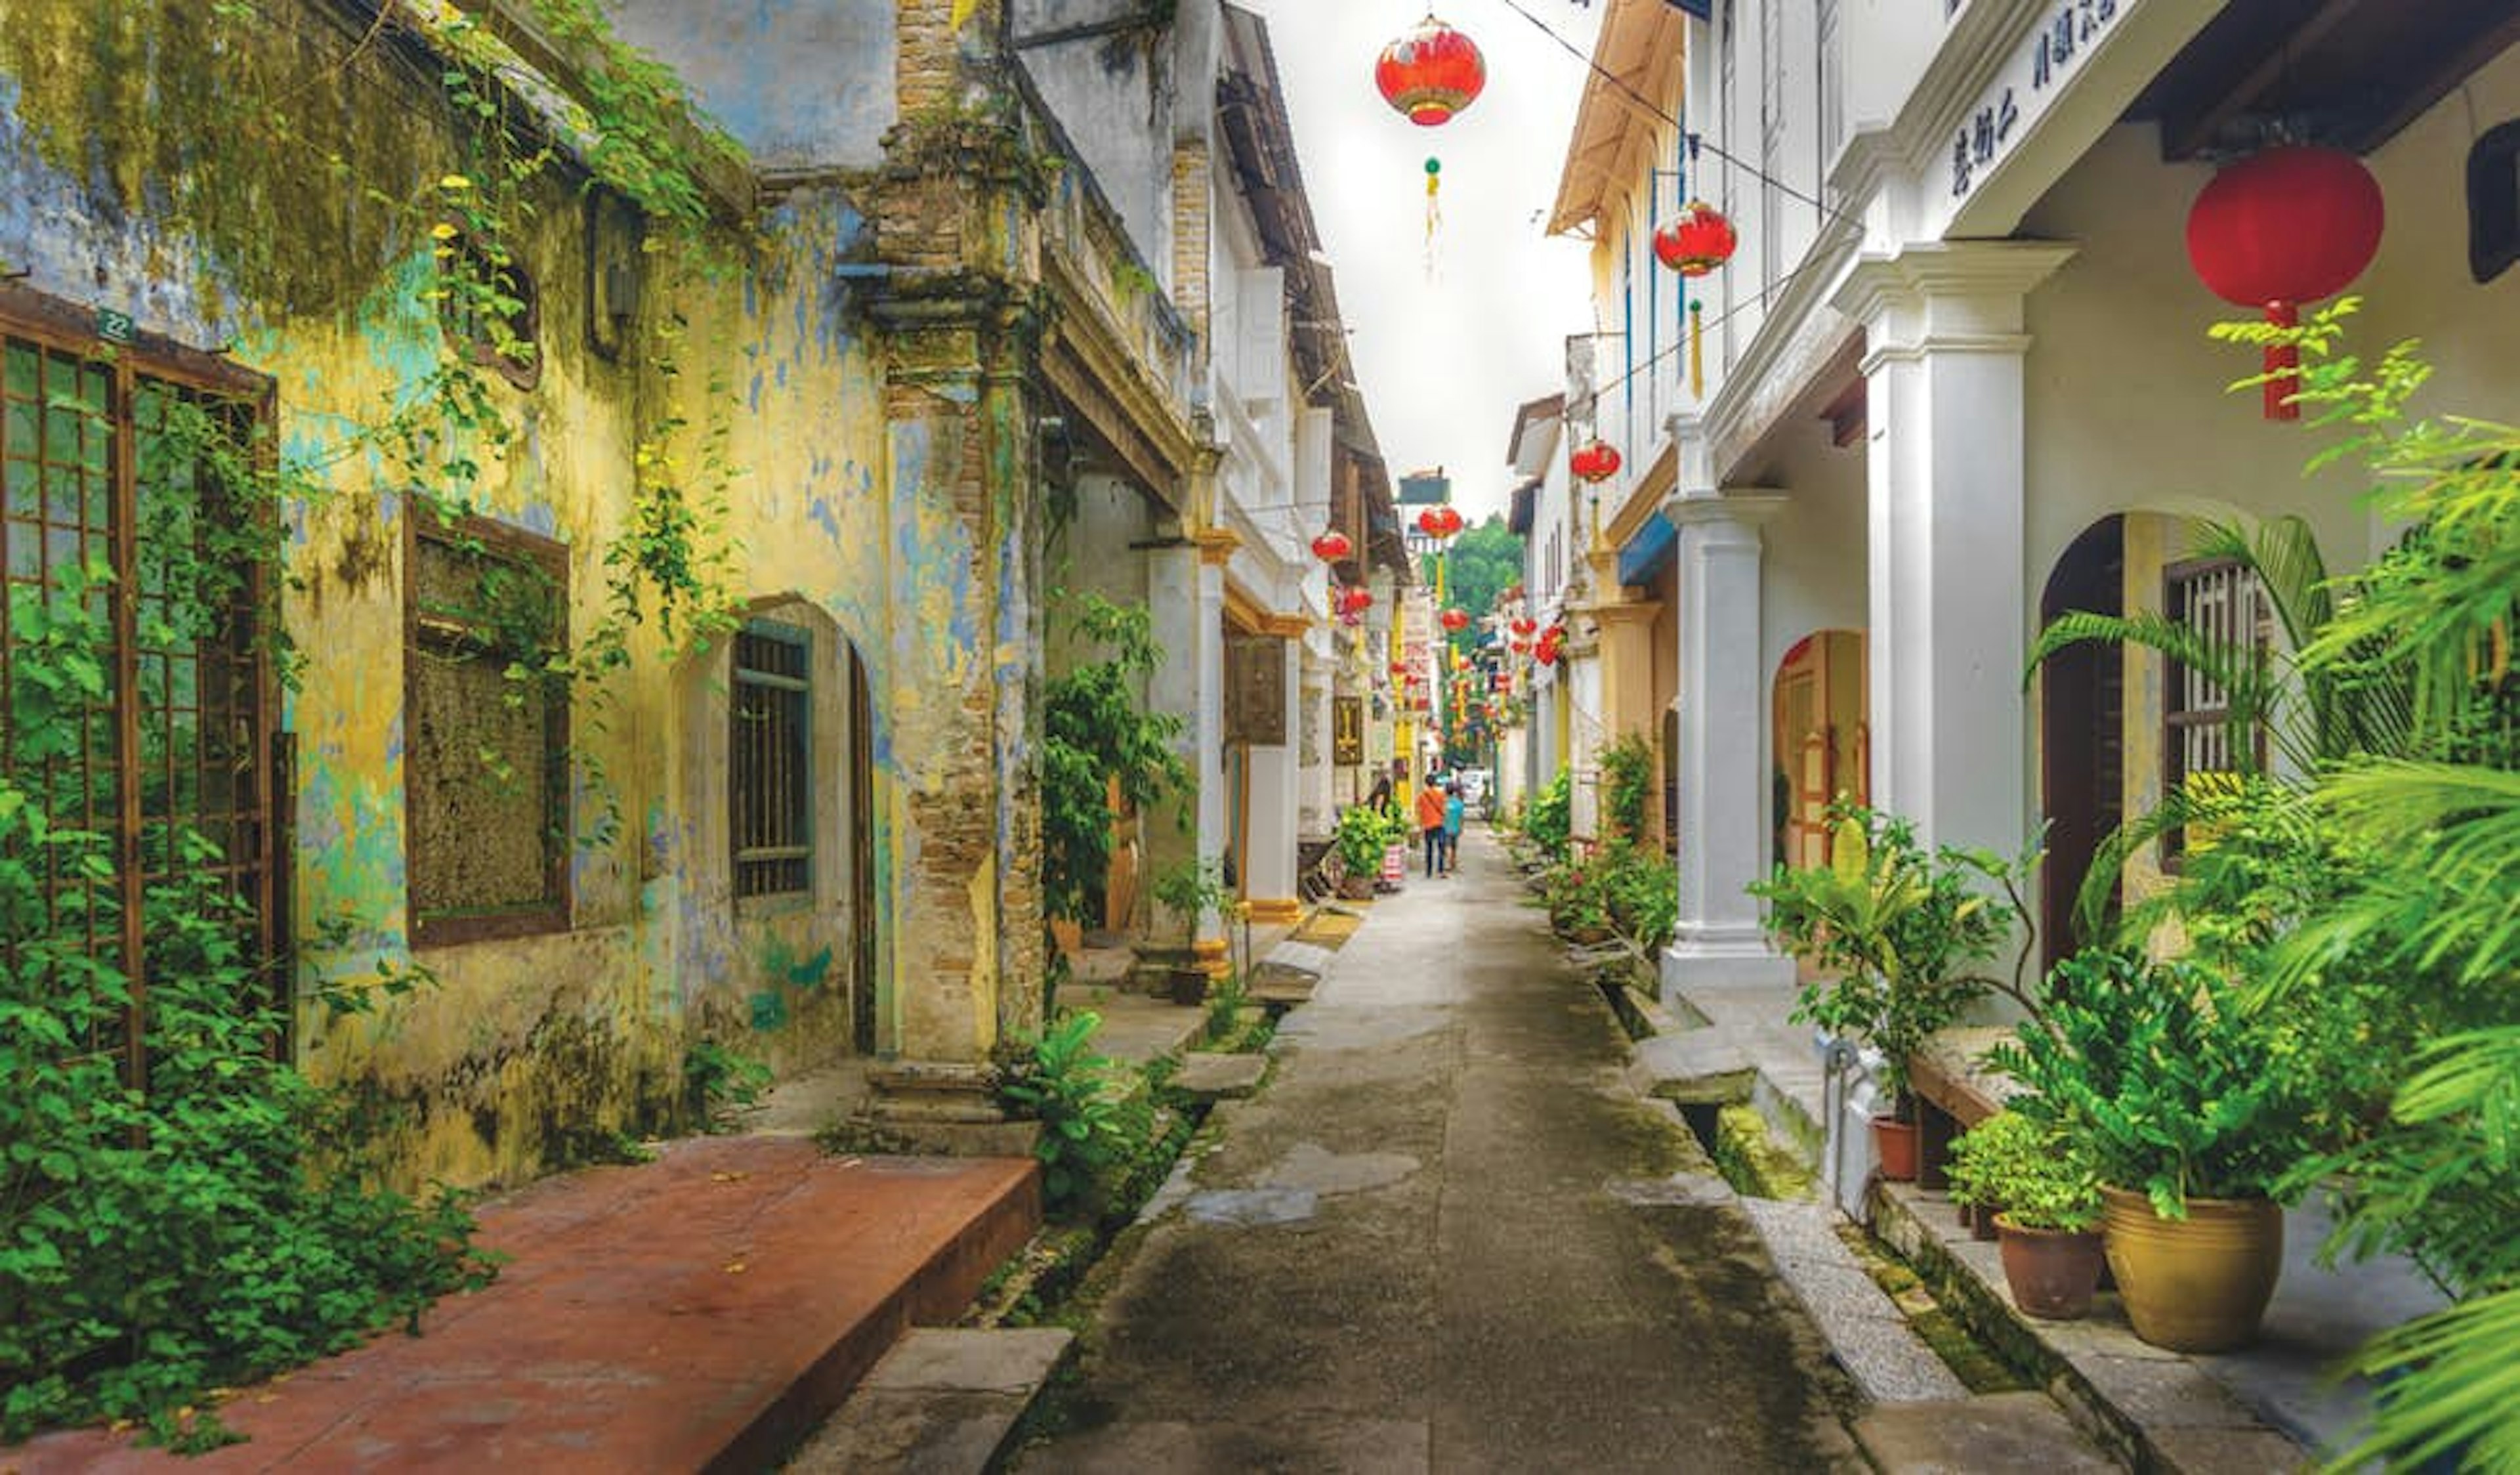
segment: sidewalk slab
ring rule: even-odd
[[[48,1436],[0,1453],[0,1465],[29,1475],[58,1472],[405,1471],[668,1472],[764,1469],[828,1413],[911,1324],[951,1319],[994,1268],[1023,1244],[1040,1222],[1039,1171],[1030,1161],[832,1157],[797,1137],[719,1137],[671,1142],[653,1164],[594,1169],[543,1180],[480,1210],[481,1243],[511,1257],[495,1284],[433,1307],[419,1338],[393,1334],[238,1396],[218,1412],[249,1441],[190,1460],[136,1447],[100,1429]]]
[[[1994,1471],[2038,1471],[2045,1475],[2111,1475],[2120,1468],[2089,1445],[2050,1401],[2036,1392],[1988,1396],[1955,1403],[1920,1403],[1876,1408],[1856,1422],[1854,1435],[1883,1475],[1978,1475]]]
[[[876,1367],[832,1419],[784,1468],[790,1475],[980,1475],[999,1457],[1016,1422],[1072,1349],[1073,1333],[1058,1328],[991,1330],[924,1329],[911,1331]]]

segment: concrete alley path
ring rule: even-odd
[[[1087,1339],[1080,1382],[1059,1405],[1060,1432],[1018,1461],[1024,1472],[1806,1471],[1859,1467],[1834,1413],[1850,1396],[1686,1130],[1625,1091],[1623,1037],[1599,993],[1569,964],[1498,847],[1474,829],[1458,878],[1409,881],[1337,955],[1313,1003],[1285,1019],[1274,1080],[1256,1099],[1223,1108],[1221,1140],[1191,1187],[1130,1254]]]

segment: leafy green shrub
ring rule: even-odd
[[[1379,874],[1386,849],[1400,837],[1400,821],[1394,816],[1385,815],[1368,805],[1358,804],[1341,811],[1334,834],[1334,841],[1346,874],[1352,877],[1373,878]]]
[[[1551,861],[1564,861],[1568,853],[1571,831],[1571,780],[1568,772],[1562,765],[1552,780],[1530,799],[1524,817],[1523,834]]]
[[[1670,858],[1654,851],[1623,844],[1606,846],[1597,860],[1604,902],[1612,927],[1635,948],[1648,958],[1656,956],[1671,943],[1676,929],[1678,902],[1676,866]]]
[[[1044,907],[1050,917],[1074,921],[1086,919],[1108,871],[1111,824],[1108,790],[1115,780],[1122,800],[1142,811],[1195,790],[1193,776],[1173,747],[1182,730],[1178,714],[1148,712],[1136,694],[1137,683],[1164,660],[1147,609],[1119,606],[1090,593],[1076,600],[1072,622],[1076,637],[1108,653],[1044,681],[1041,766]]]
[[[1843,801],[1831,806],[1830,859],[1807,869],[1779,866],[1772,878],[1747,890],[1771,905],[1766,928],[1793,955],[1814,961],[1833,975],[1804,987],[1792,1018],[1868,1040],[1883,1053],[1882,1083],[1900,1108],[1905,1107],[1907,1058],[1931,1036],[1991,991],[2005,992],[2036,1018],[2040,1007],[2020,984],[2033,940],[2021,888],[2037,860],[2036,848],[2015,861],[1948,846],[1929,853],[1916,844],[1910,821]],[[1994,955],[2009,936],[2021,939],[2011,983],[1959,970]],[[1981,888],[1990,882],[2000,892],[2002,904]]]
[[[2024,1228],[2081,1232],[2097,1221],[2101,1209],[2096,1170],[2087,1150],[2072,1136],[2015,1110],[1996,1112],[1954,1141],[1948,1173],[1954,1202],[2004,1213]]]
[[[1056,1215],[1092,1217],[1123,1186],[1148,1147],[1153,1129],[1151,1100],[1142,1079],[1092,1048],[1092,1039],[1102,1021],[1097,1013],[1085,1011],[1059,1015],[1037,1038],[1019,1041],[1000,1053],[996,1090],[1003,1103],[1043,1125],[1035,1155],[1043,1165],[1046,1207]]]
[[[766,1062],[744,1055],[715,1040],[703,1037],[694,1041],[686,1050],[682,1066],[687,1115],[705,1129],[713,1129],[724,1110],[753,1105],[773,1082],[775,1074]]]
[[[188,864],[145,895],[145,1089],[132,1089],[98,1041],[116,1037],[134,988],[112,957],[84,945],[86,925],[112,930],[112,891],[66,886],[46,898],[45,875],[109,875],[110,848],[103,836],[55,828],[27,792],[0,778],[0,930],[14,941],[0,952],[0,1440],[17,1441],[44,1427],[106,1418],[145,1419],[158,1435],[198,1448],[225,1440],[213,1416],[187,1426],[175,1412],[216,1387],[240,1384],[341,1350],[417,1314],[441,1293],[486,1282],[491,1265],[471,1247],[472,1223],[458,1196],[442,1191],[424,1203],[374,1187],[346,1097],[314,1086],[272,1052],[283,1025],[257,959],[248,955],[242,904],[217,883],[213,848],[196,836],[179,841]]]
[[[1642,737],[1632,732],[1606,747],[1600,758],[1605,842],[1641,842],[1645,836],[1653,787],[1654,768],[1652,752]]]
[[[2183,1219],[2187,1197],[2248,1198],[2269,1196],[2305,1151],[2298,1101],[2302,1084],[2264,1016],[2247,1011],[2240,991],[2213,972],[2182,961],[2155,962],[2109,951],[2087,951],[2059,965],[2045,1023],[2026,1023],[1989,1058],[2033,1092],[2013,1103],[2016,1112],[2089,1148],[2103,1182],[2145,1193],[2164,1218]]]

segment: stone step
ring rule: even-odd
[[[1268,1067],[1268,1057],[1258,1054],[1191,1051],[1184,1055],[1182,1068],[1170,1081],[1170,1085],[1197,1099],[1210,1101],[1248,1097],[1256,1090]]]
[[[1882,1475],[1980,1475],[1996,1471],[2036,1471],[2043,1475],[2102,1475],[2122,1469],[2080,1434],[2055,1405],[2040,1393],[2022,1392],[1950,1401],[1884,1405],[1857,1419],[1853,1431],[1859,1445]]]
[[[982,1330],[920,1329],[909,1332],[865,1378],[838,1411],[784,1467],[792,1475],[981,1475],[998,1461],[1017,1422],[1073,1349],[1073,1333],[1057,1328]]]

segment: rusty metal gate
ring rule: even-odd
[[[80,871],[50,855],[42,880],[53,927],[80,935],[91,953],[113,956],[131,981],[131,1004],[91,1045],[120,1056],[128,1081],[146,1085],[143,1037],[148,1000],[143,899],[149,887],[180,871],[221,875],[248,905],[253,951],[275,991],[285,986],[284,835],[273,668],[261,633],[273,571],[240,551],[263,542],[237,535],[247,511],[218,473],[238,448],[254,448],[271,410],[268,383],[213,356],[129,333],[124,322],[20,290],[0,289],[0,771],[49,808],[53,823],[100,835],[106,864]]]

